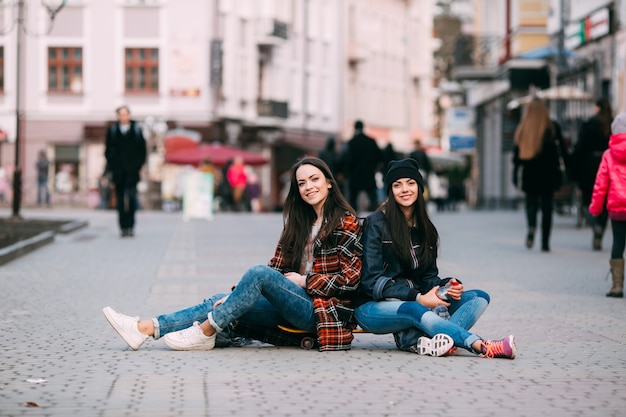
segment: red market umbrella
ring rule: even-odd
[[[164,141],[164,145],[166,153],[171,153],[183,150],[184,149],[197,148],[201,139],[200,133],[190,130],[178,128],[179,129],[172,129],[165,134]]]
[[[221,144],[220,142],[214,144],[200,145],[199,147],[191,149],[186,149],[165,154],[165,162],[170,163],[188,165],[199,165],[204,159],[209,159],[214,165],[219,167],[225,165],[228,161],[233,159],[237,156],[243,157],[244,163],[248,165],[262,165],[268,162],[266,158],[260,155],[240,149]]]

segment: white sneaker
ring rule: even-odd
[[[174,350],[212,350],[215,345],[217,332],[210,336],[205,336],[197,320],[192,326],[186,329],[166,334],[163,339],[167,346]]]
[[[452,338],[445,334],[437,334],[431,339],[425,336],[418,338],[417,346],[418,354],[423,355],[427,355],[439,357],[447,354],[454,347],[454,343]]]
[[[141,333],[138,329],[137,325],[139,321],[139,317],[131,317],[116,312],[110,307],[106,307],[102,309],[105,317],[109,323],[115,330],[132,349],[136,350],[150,337]]]

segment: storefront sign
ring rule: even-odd
[[[565,29],[565,45],[567,49],[571,50],[590,42],[597,40],[611,33],[610,14],[609,8],[603,8],[578,21],[570,23]]]
[[[450,150],[470,150],[476,148],[476,139],[475,135],[458,135],[454,134],[449,136],[450,146]]]

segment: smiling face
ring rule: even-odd
[[[316,212],[319,214],[328,196],[329,191],[332,186],[320,169],[310,164],[304,164],[296,169],[296,177],[299,193],[304,202],[312,206]]]
[[[391,188],[394,200],[405,214],[412,212],[414,206],[419,196],[419,186],[416,180],[411,178],[400,178],[392,183]]]

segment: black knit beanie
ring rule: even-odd
[[[424,180],[419,171],[418,163],[412,158],[406,158],[398,161],[392,161],[389,163],[387,172],[384,177],[385,190],[387,194],[393,182],[401,178],[411,178],[417,181],[422,191],[424,190]]]

